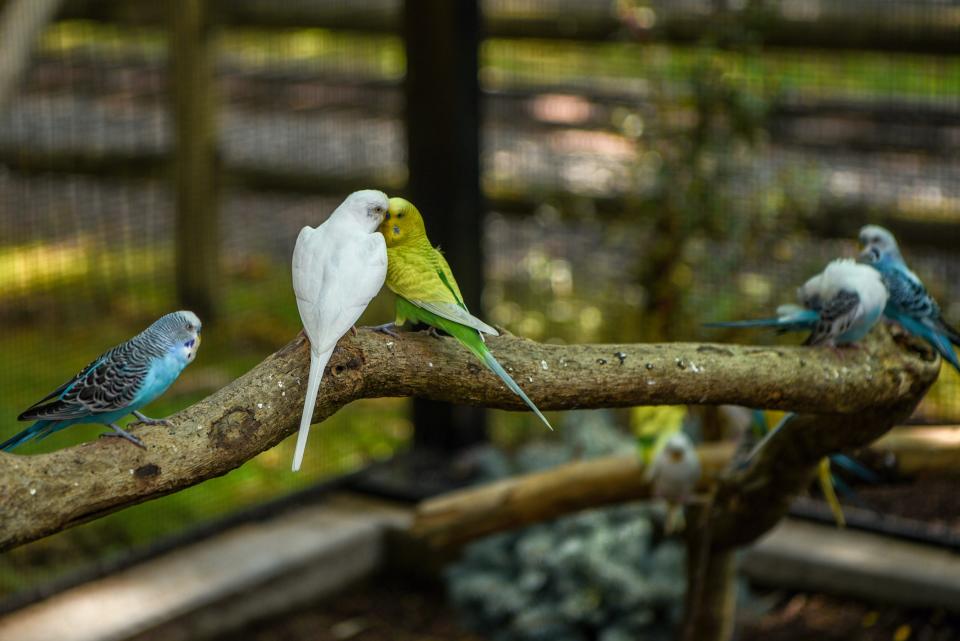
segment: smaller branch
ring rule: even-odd
[[[570,512],[650,497],[651,487],[645,476],[644,467],[637,456],[610,456],[575,462],[544,471],[511,478],[474,488],[458,491],[421,503],[417,510],[412,532],[438,546],[462,543],[489,534],[551,519]],[[705,479],[715,479],[732,456],[733,448],[728,444],[708,444],[698,448]]]
[[[650,498],[651,488],[644,478],[645,469],[636,456],[620,455],[595,458],[558,466],[549,470],[510,478],[490,484],[449,493],[420,503],[412,529],[414,534],[436,546],[459,545],[492,533],[513,529],[559,517],[569,513],[600,506]],[[898,427],[874,443],[871,449],[896,456],[896,472],[904,476],[923,475],[960,477],[960,426],[929,428]],[[711,443],[697,448],[703,467],[702,491],[713,486],[733,456],[734,446],[728,443]]]

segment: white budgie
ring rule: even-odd
[[[692,496],[701,475],[701,469],[697,452],[689,438],[684,432],[680,431],[671,436],[663,448],[656,456],[650,469],[654,496],[666,500],[668,508],[664,529],[667,535],[683,528],[683,516],[682,507]]]
[[[304,227],[298,236],[293,255],[293,286],[301,319],[311,346],[311,363],[303,411],[292,468],[298,472],[302,462],[317,396],[324,369],[338,341],[354,324],[384,283],[387,266],[386,244],[383,237],[377,230],[388,208],[388,196],[377,190],[365,190],[352,193],[321,226],[314,228]]]

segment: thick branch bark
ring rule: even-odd
[[[939,363],[893,347],[884,332],[857,352],[839,354],[827,349],[752,347],[704,344],[576,345],[545,345],[510,336],[491,339],[488,346],[542,409],[549,410],[680,403],[734,403],[756,407],[855,414],[874,409],[887,410],[915,400],[935,377]],[[171,427],[142,427],[136,431],[149,447],[145,451],[115,440],[101,440],[35,457],[0,454],[0,551],[133,504],[170,493],[227,472],[282,440],[297,428],[308,367],[308,348],[302,335],[233,383],[171,418]],[[321,421],[354,399],[390,396],[412,396],[510,409],[524,409],[520,401],[451,339],[438,340],[418,333],[395,339],[366,330],[343,338],[331,360],[322,385],[314,420]],[[844,439],[829,439],[834,446]]]

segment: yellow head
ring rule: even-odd
[[[379,228],[386,241],[386,246],[391,247],[409,242],[413,240],[426,237],[425,227],[421,214],[413,204],[403,198],[395,197],[388,200],[388,210]]]

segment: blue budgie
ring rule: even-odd
[[[707,327],[770,327],[782,332],[808,330],[812,332],[804,344],[837,346],[854,343],[865,336],[881,316],[888,299],[887,290],[877,271],[850,259],[838,259],[829,263],[823,272],[811,278],[796,291],[800,305],[782,305],[777,310],[778,317],[752,320],[706,323]]]
[[[194,360],[201,341],[201,322],[192,311],[179,311],[163,316],[138,335],[104,353],[65,383],[22,413],[17,420],[34,420],[34,424],[1,444],[0,450],[8,451],[32,439],[40,439],[75,424],[96,423],[110,426],[115,433],[107,435],[121,437],[140,447],[145,447],[140,439],[119,427],[115,422],[127,414],[133,414],[139,421],[149,424],[163,423],[141,414],[139,409],[156,399],[175,381],[186,366]]]
[[[867,225],[860,230],[859,239],[864,248],[860,256],[860,261],[872,266],[879,271],[889,292],[889,298],[883,314],[888,318],[900,324],[906,331],[927,341],[956,369],[960,372],[960,362],[952,345],[960,345],[960,334],[942,319],[938,304],[929,294],[920,280],[905,264],[895,239],[889,231],[876,225]]]

